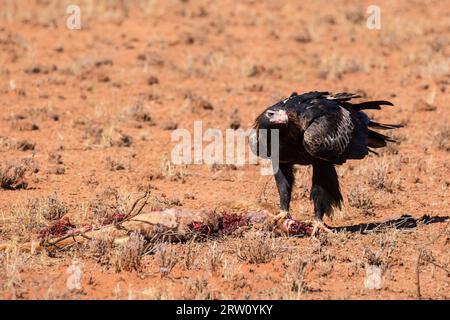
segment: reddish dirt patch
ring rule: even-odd
[[[65,27],[66,7],[60,2],[22,0],[3,5],[0,20],[0,99],[1,103],[0,136],[13,140],[0,140],[0,161],[5,162],[27,158],[26,189],[0,189],[0,243],[22,242],[36,237],[39,231],[50,223],[26,204],[33,198],[43,199],[56,192],[69,209],[67,215],[75,225],[122,213],[120,204],[130,195],[151,185],[154,208],[179,206],[191,209],[226,210],[233,213],[262,209],[276,210],[279,201],[273,179],[259,175],[259,166],[251,165],[235,168],[203,165],[175,166],[168,162],[173,145],[170,132],[177,127],[193,131],[194,121],[203,120],[203,128],[249,128],[262,109],[293,92],[316,90],[360,92],[368,99],[388,99],[396,105],[371,113],[377,120],[406,125],[394,134],[400,143],[362,161],[352,161],[338,168],[346,207],[326,223],[336,227],[348,226],[339,233],[319,238],[277,238],[239,237],[208,242],[158,247],[154,254],[143,256],[139,271],[115,271],[114,259],[106,262],[82,247],[55,256],[0,253],[0,297],[7,298],[141,299],[158,298],[410,299],[419,297],[416,272],[420,268],[420,298],[449,299],[449,229],[444,217],[449,216],[450,183],[449,38],[449,6],[444,1],[408,4],[380,0],[382,30],[366,29],[366,1],[357,6],[347,1],[329,2],[223,1],[112,2],[81,0],[82,30],[69,30]],[[313,219],[309,198],[310,168],[298,168],[292,214],[299,220]],[[359,224],[399,219],[404,213],[418,219],[425,214],[438,219],[406,229],[388,228],[363,234],[354,231]],[[67,268],[78,260],[83,269],[82,290],[74,292],[67,290]],[[364,283],[368,264],[380,264],[383,277],[381,290],[366,290]],[[247,262],[248,252],[257,252],[264,262],[254,264]],[[117,191],[118,198],[113,194],[92,205],[108,187]]]

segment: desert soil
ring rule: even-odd
[[[368,0],[358,4],[348,1],[140,1],[78,1],[81,11],[81,31],[66,28],[68,1],[19,1],[2,1],[0,13],[0,161],[4,175],[16,168],[26,170],[21,182],[0,188],[0,240],[13,248],[0,254],[0,297],[6,299],[168,299],[179,298],[218,299],[450,299],[450,230],[448,225],[450,190],[450,113],[448,103],[450,95],[450,7],[447,1],[376,1],[381,10],[381,30],[366,27]],[[417,219],[429,214],[433,223],[420,223],[409,229],[388,228],[363,232],[342,231],[314,238],[283,238],[255,233],[196,243],[159,245],[155,254],[135,257],[129,269],[116,261],[131,248],[107,248],[100,256],[116,256],[110,259],[100,259],[93,248],[73,248],[67,252],[31,254],[15,251],[16,245],[37,237],[40,230],[64,213],[77,226],[97,220],[103,204],[112,201],[108,193],[118,194],[118,203],[151,187],[151,206],[242,212],[257,210],[277,211],[278,199],[273,177],[259,175],[260,165],[233,166],[197,164],[181,166],[170,163],[172,130],[183,127],[193,133],[194,121],[202,121],[203,128],[250,128],[261,110],[296,91],[305,92],[313,90],[358,92],[366,99],[389,100],[396,106],[368,113],[379,121],[406,125],[392,134],[399,142],[361,161],[350,161],[338,168],[345,205],[325,222],[332,227],[354,226],[401,218],[405,214]],[[314,218],[309,197],[311,168],[299,166],[291,211],[295,218],[305,220]],[[373,290],[365,286],[366,274],[374,265],[381,270],[381,287]],[[81,289],[70,291],[66,284],[75,264],[82,269]],[[256,263],[239,253],[241,247],[262,259]],[[47,212],[58,203],[60,211]]]

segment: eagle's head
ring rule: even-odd
[[[269,123],[274,126],[281,125],[287,125],[288,121],[288,116],[285,110],[277,108],[270,109],[270,108],[264,112],[265,117],[267,118]]]
[[[289,97],[267,108],[263,113],[259,115],[255,122],[254,129],[282,129],[288,127],[289,121],[289,115],[292,116],[292,112],[288,114],[289,110],[289,102],[298,97],[298,93],[293,92]]]
[[[256,120],[252,131],[249,136],[249,141],[252,152],[257,155],[263,158],[267,158],[271,156],[271,142],[272,130],[279,130],[280,136],[288,127],[288,123],[289,121],[288,114],[284,107],[284,103],[280,102],[268,108],[260,114]],[[267,130],[264,134],[261,130]]]
[[[279,129],[287,126],[289,121],[287,111],[277,104],[268,108],[257,118],[255,126],[258,129]]]

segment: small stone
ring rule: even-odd
[[[147,81],[147,84],[151,86],[159,83],[159,79],[158,78],[154,76],[150,76]]]
[[[429,103],[422,99],[421,99],[414,103],[414,109],[418,111],[434,111],[438,108],[437,107]]]
[[[165,122],[161,124],[162,129],[167,130],[174,130],[178,128],[178,124],[175,122],[170,120]]]

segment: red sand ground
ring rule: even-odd
[[[34,151],[20,151],[4,146],[0,149],[1,162],[31,157],[38,162],[40,171],[26,175],[27,188],[15,190],[0,189],[1,241],[9,243],[36,235],[38,231],[25,225],[30,213],[24,207],[29,199],[47,197],[55,192],[69,207],[68,216],[77,223],[92,220],[91,201],[107,187],[117,188],[123,194],[134,192],[142,185],[151,184],[153,195],[165,200],[165,206],[178,205],[188,209],[217,208],[244,211],[250,208],[267,208],[276,213],[278,202],[273,178],[259,176],[259,166],[250,165],[234,170],[193,164],[185,168],[173,167],[173,177],[163,166],[172,149],[170,124],[193,131],[193,121],[202,120],[204,130],[209,127],[227,129],[236,113],[242,129],[248,129],[263,108],[295,91],[319,90],[361,92],[369,99],[388,99],[396,105],[371,114],[378,120],[407,125],[395,133],[400,143],[378,156],[371,156],[363,161],[352,161],[339,168],[346,206],[328,223],[332,226],[347,226],[398,218],[402,215],[444,217],[449,215],[450,178],[449,107],[450,6],[444,1],[405,2],[378,1],[381,11],[381,30],[366,29],[367,1],[357,5],[349,1],[285,1],[158,1],[85,1],[80,1],[83,30],[68,30],[65,26],[65,1],[19,1],[3,3],[0,14],[0,136],[36,143]],[[267,263],[250,264],[236,258],[236,244],[244,246],[248,239],[230,239],[217,241],[218,258],[211,254],[213,243],[199,244],[196,266],[189,270],[184,266],[186,245],[174,245],[180,259],[168,277],[161,277],[158,255],[144,256],[142,272],[116,272],[101,266],[78,251],[51,256],[11,254],[0,256],[0,298],[83,298],[195,298],[406,299],[417,298],[417,257],[422,250],[432,257],[419,265],[421,298],[450,299],[448,224],[443,221],[406,230],[389,229],[380,233],[361,234],[345,232],[318,239],[275,239],[283,252]],[[297,219],[311,219],[313,215],[308,197],[310,169],[301,167],[298,172],[292,212]],[[383,284],[381,290],[368,290],[364,286],[368,252],[379,253],[383,272]],[[66,289],[67,269],[75,259],[83,264],[82,291],[72,293]],[[304,277],[305,289],[298,294],[291,287],[297,259],[308,261]],[[134,138],[130,147],[109,146],[106,140],[115,129]],[[372,201],[373,208],[364,214],[362,209],[348,204],[358,191]],[[151,124],[134,119],[129,109],[141,102],[152,118]],[[87,133],[93,126],[104,127],[105,136],[95,143]],[[110,171],[107,157],[124,163],[125,170]],[[49,151],[62,155],[62,165],[49,161]],[[213,258],[219,259],[218,270],[212,271],[208,266]],[[212,110],[205,103],[191,96],[198,96],[211,104]],[[22,225],[26,233],[18,234],[17,224]],[[149,84],[149,77],[157,77],[157,83]],[[28,130],[34,122],[39,130]],[[20,114],[26,119],[10,120]]]

